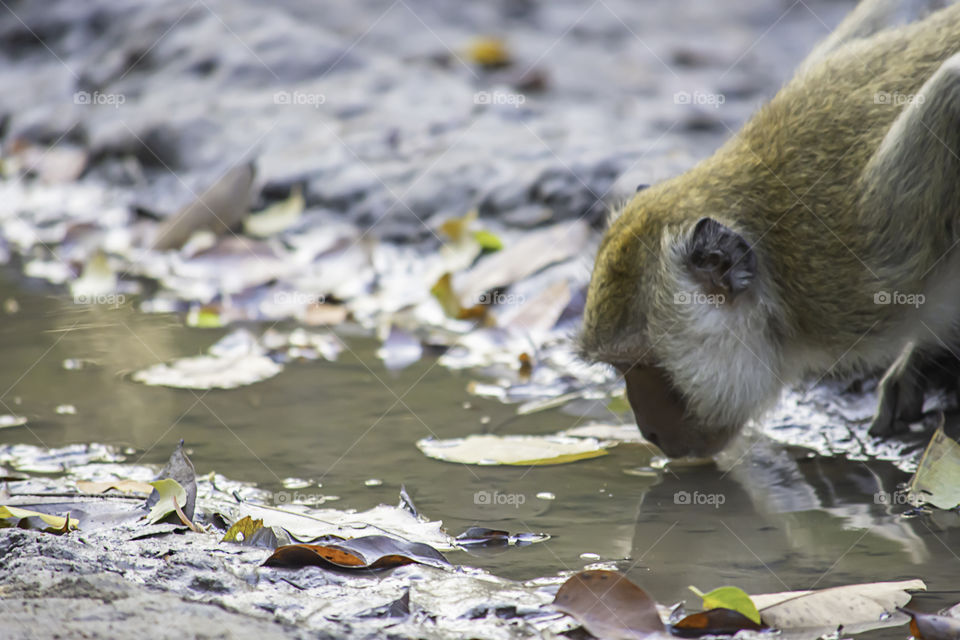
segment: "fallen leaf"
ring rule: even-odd
[[[276,203],[258,212],[251,213],[243,222],[243,229],[246,234],[262,238],[275,235],[291,227],[300,219],[305,207],[305,201],[300,184],[293,187],[290,194],[286,199]]]
[[[195,231],[205,230],[220,234],[225,233],[237,224],[247,214],[249,197],[254,175],[254,168],[252,164],[244,164],[229,170],[218,180],[194,201],[166,220],[158,227],[152,248],[159,251],[181,248]]]
[[[560,587],[553,603],[554,608],[573,617],[594,636],[601,639],[630,640],[646,638],[654,634],[664,634],[665,628],[658,613],[655,601],[641,588],[619,573],[605,570],[590,570],[575,574]]]
[[[747,593],[737,587],[727,586],[716,588],[707,593],[703,593],[694,586],[688,588],[703,599],[703,609],[708,610],[722,608],[732,610],[740,613],[757,624],[761,623],[759,611]]]
[[[147,483],[131,480],[118,480],[114,481],[103,481],[95,482],[79,481],[76,483],[79,491],[90,494],[102,494],[112,489],[124,494],[137,493],[148,495],[154,490],[153,486]]]
[[[325,544],[304,544],[288,545],[277,548],[271,556],[264,562],[264,566],[285,567],[300,567],[313,565],[330,568],[365,569],[378,569],[398,566],[413,563],[418,563],[443,568],[450,565],[440,552],[426,544],[406,541],[380,535],[372,535]]]
[[[38,528],[51,533],[65,533],[68,529],[76,529],[79,525],[76,519],[69,519],[69,514],[66,518],[11,506],[0,506],[0,520],[6,521],[7,526],[11,526],[34,529]],[[41,522],[49,526],[43,528],[36,525]]]
[[[909,616],[911,633],[918,640],[960,640],[960,620],[946,616],[916,612],[898,607],[899,611]]]
[[[472,319],[481,320],[486,317],[487,309],[485,305],[479,304],[468,307],[463,306],[460,298],[452,288],[450,273],[444,273],[433,286],[430,291],[440,304],[446,315],[451,318],[463,320],[468,320]]]
[[[249,332],[239,330],[226,336],[211,347],[208,355],[188,357],[166,363],[160,363],[134,373],[132,379],[147,385],[194,389],[231,389],[252,384],[276,376],[283,367],[272,360]]]
[[[152,504],[148,503],[150,510],[146,517],[147,524],[153,524],[159,522],[177,510],[177,505],[186,501],[186,490],[175,480],[168,478],[149,483],[157,493],[151,494]]]
[[[907,493],[913,499],[947,510],[960,505],[960,445],[945,434],[942,424],[933,435],[919,462],[917,469],[908,484]]]
[[[709,610],[689,615],[671,626],[670,629],[673,634],[683,637],[700,637],[706,635],[733,635],[742,630],[759,631],[767,628],[747,617],[740,612],[725,608],[714,608]]]
[[[453,242],[458,243],[468,238],[469,227],[475,222],[478,216],[478,212],[474,209],[463,216],[458,218],[456,217],[447,219],[440,225],[439,230]]]
[[[263,527],[263,519],[254,520],[249,516],[245,516],[234,523],[228,530],[221,540],[223,542],[233,542],[242,543],[249,539],[255,532]]]
[[[476,64],[489,68],[497,68],[509,65],[511,62],[511,57],[505,43],[499,38],[486,36],[475,38],[468,47],[466,52],[467,58]]]
[[[0,415],[0,428],[6,428],[20,426],[27,424],[28,420],[26,417],[7,414]]]
[[[898,581],[848,585],[819,590],[756,595],[750,597],[759,610],[762,621],[769,626],[781,629],[816,628],[835,629],[840,625],[847,627],[858,624],[875,622],[909,601],[912,596],[908,591],[927,589],[922,580]]]
[[[477,230],[472,233],[473,238],[480,246],[483,250],[490,251],[498,251],[504,248],[503,241],[495,234],[486,230]]]
[[[429,438],[418,441],[417,446],[428,457],[449,462],[483,465],[550,465],[567,463],[607,455],[600,441],[594,438],[578,438],[556,435],[540,436],[518,435],[499,436],[486,434],[444,440]]]

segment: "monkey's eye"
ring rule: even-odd
[[[646,189],[651,185],[648,184],[639,184],[636,189],[636,193],[642,191]]]

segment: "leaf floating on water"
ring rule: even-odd
[[[300,219],[305,207],[305,201],[302,191],[302,187],[298,184],[293,187],[289,196],[284,200],[274,204],[261,211],[252,213],[244,220],[243,227],[246,234],[256,237],[263,238],[278,234],[291,227]]]
[[[549,465],[566,463],[603,456],[608,453],[600,441],[594,438],[577,438],[558,435],[540,436],[518,435],[472,435],[465,438],[441,440],[429,438],[418,441],[417,446],[428,457],[449,462],[484,465]]]
[[[48,514],[12,506],[0,506],[0,528],[7,527],[14,527],[30,529],[39,529],[51,533],[65,533],[71,529],[77,529],[79,524],[77,520]],[[46,523],[46,527],[40,526]]]
[[[917,469],[908,484],[907,491],[911,498],[946,510],[960,505],[960,445],[945,434],[942,424],[933,435],[921,458]]]
[[[703,609],[708,610],[723,608],[738,612],[757,624],[761,623],[759,611],[747,593],[737,587],[727,586],[716,588],[707,593],[702,592],[694,586],[689,586],[690,590],[703,599]]]
[[[641,639],[651,637],[666,637],[665,628],[659,615],[655,601],[641,588],[619,573],[605,570],[590,570],[578,573],[567,580],[559,589],[553,603],[554,608],[574,618],[595,637],[605,639]]]
[[[489,546],[501,546],[512,545],[521,546],[549,540],[550,536],[546,534],[525,533],[511,534],[507,531],[475,526],[469,528],[454,538],[459,545],[464,547]]]
[[[27,424],[28,421],[26,417],[7,414],[3,415],[0,415],[0,428],[6,428],[20,426]]]
[[[319,566],[329,568],[364,569],[380,569],[415,563],[444,568],[450,565],[440,552],[426,544],[406,541],[380,535],[372,535],[321,545],[302,544],[281,546],[264,562],[264,566],[287,567]]]
[[[283,368],[267,356],[254,337],[244,330],[239,330],[228,335],[210,348],[210,354],[179,359],[167,364],[161,363],[133,373],[132,380],[151,386],[167,386],[177,388],[202,389],[231,389],[252,384],[276,376]]]
[[[887,614],[909,602],[912,596],[908,591],[925,590],[926,586],[921,579],[895,582],[882,582],[841,586],[821,590],[778,593],[750,596],[759,611],[762,621],[769,626],[785,630],[802,628],[834,630],[841,625],[847,628],[857,625],[870,625],[885,618]]]

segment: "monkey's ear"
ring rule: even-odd
[[[739,294],[748,289],[756,274],[756,255],[745,239],[733,230],[706,216],[698,221],[691,236],[687,257],[690,267],[694,274],[708,286],[725,292],[733,299]]]

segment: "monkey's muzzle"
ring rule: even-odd
[[[720,426],[702,424],[688,413],[686,404],[680,393],[673,387],[664,371],[658,367],[635,367],[625,371],[626,393],[638,426],[644,437],[657,446],[669,457],[698,456],[709,456],[721,450],[731,438],[731,430]]]

